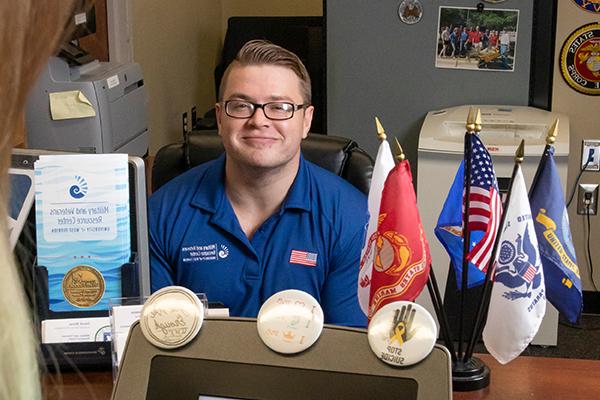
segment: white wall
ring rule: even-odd
[[[584,95],[570,88],[565,82],[560,73],[559,61],[560,51],[564,42],[573,31],[585,24],[600,21],[600,15],[587,12],[581,9],[571,0],[558,0],[558,10],[555,55],[554,66],[552,110],[568,114],[570,119],[570,143],[569,172],[567,187],[570,192],[574,184],[581,165],[581,148],[583,139],[600,139],[600,97]],[[577,259],[582,278],[584,290],[595,290],[591,282],[590,266],[586,258],[586,237],[583,233],[587,223],[585,217],[576,213],[576,197],[569,209],[569,215]],[[600,249],[598,245],[600,236],[600,216],[590,216],[591,230],[591,249],[592,259],[597,261],[593,272],[596,285],[600,289]],[[591,183],[600,184],[600,172],[584,172],[579,183]]]

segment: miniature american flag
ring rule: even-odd
[[[468,255],[468,259],[481,270],[486,272],[502,213],[502,204],[495,174],[490,155],[477,135],[471,134],[471,168],[469,202],[469,230],[485,231],[484,236]]]
[[[318,254],[305,251],[297,250],[292,250],[290,257],[290,263],[303,265],[310,266],[316,266],[317,262],[317,258]]]

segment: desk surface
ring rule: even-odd
[[[454,399],[458,400],[479,399],[545,399],[562,398],[571,400],[580,399],[588,400],[597,396],[600,391],[600,360],[584,360],[532,357],[520,357],[505,366],[499,364],[490,355],[477,355],[491,368],[491,386],[483,390],[474,392],[454,392]],[[110,399],[112,387],[112,374],[108,372],[86,372],[85,374],[69,373],[62,373],[60,377],[55,374],[46,374],[44,381],[45,399],[50,400],[89,400],[93,399],[102,400]]]

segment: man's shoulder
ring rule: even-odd
[[[306,164],[312,178],[312,185],[314,188],[314,194],[322,201],[333,203],[334,205],[343,204],[354,207],[362,207],[367,208],[367,199],[365,195],[353,185],[341,177],[313,163],[306,161]]]
[[[150,196],[149,202],[150,206],[166,199],[171,200],[178,198],[191,198],[194,194],[198,186],[207,172],[214,164],[218,160],[212,160],[194,167],[175,177],[166,183]]]

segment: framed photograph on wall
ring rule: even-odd
[[[439,68],[461,69],[485,71],[497,71],[514,72],[519,10],[505,9],[485,9],[479,12],[476,8],[460,7],[440,7],[436,38],[437,42],[435,60],[435,66]]]

